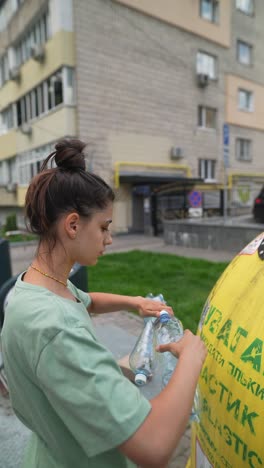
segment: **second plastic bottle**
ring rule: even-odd
[[[166,310],[160,312],[160,317],[155,322],[154,327],[156,339],[158,345],[165,344],[172,342],[176,342],[180,340],[183,336],[184,332],[182,324],[180,320],[175,317],[171,317]],[[168,352],[164,352],[162,355],[162,365],[163,369],[162,376],[162,384],[163,388],[167,385],[172,375],[177,364],[178,360],[172,353]],[[190,421],[199,421],[199,396],[198,389],[196,389],[192,411],[190,417]]]

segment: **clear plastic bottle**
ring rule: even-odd
[[[182,338],[183,334],[183,327],[181,322],[176,318],[169,315],[167,311],[163,310],[165,311],[161,311],[160,316],[155,322],[155,328],[156,340],[158,345],[165,344],[172,342],[175,342]],[[163,369],[162,382],[164,388],[167,385],[176,366],[178,360],[171,352],[166,352],[162,354],[162,363]]]
[[[164,299],[163,294],[159,293],[159,294],[155,296],[151,293],[148,293],[146,297],[151,299],[155,301],[159,301],[165,304],[166,304],[166,301]]]
[[[166,310],[161,311],[159,319],[156,319],[154,328],[156,337],[157,345],[166,344],[172,342],[176,342],[181,339],[184,333],[183,327],[181,321],[175,317],[171,317]],[[162,365],[163,369],[162,376],[162,384],[163,388],[167,385],[172,375],[177,364],[178,360],[171,352],[166,352],[162,354]],[[196,389],[193,407],[190,416],[190,421],[199,421],[199,396],[198,389]]]
[[[156,365],[156,338],[154,332],[154,324],[155,318],[151,317],[144,319],[145,326],[134,347],[130,355],[129,359],[130,369],[134,372],[135,376],[135,383],[140,386],[146,384],[152,377],[155,365]]]

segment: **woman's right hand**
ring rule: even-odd
[[[197,358],[202,368],[202,366],[207,354],[207,349],[205,345],[199,336],[193,334],[190,330],[186,329],[182,338],[178,341],[160,345],[156,349],[157,351],[162,353],[167,351],[172,353],[175,356],[179,358],[184,356],[193,360]]]

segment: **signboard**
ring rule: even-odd
[[[225,168],[229,167],[229,140],[230,136],[229,125],[225,123],[223,126],[223,156],[224,164]]]
[[[202,193],[199,191],[191,191],[188,196],[188,200],[190,207],[194,208],[198,208],[202,206]]]
[[[223,126],[223,145],[225,146],[229,146],[229,133],[230,135],[229,129],[229,125],[225,123]]]

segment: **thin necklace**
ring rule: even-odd
[[[54,277],[55,276],[49,275],[49,274],[42,271],[36,267],[31,264],[30,267],[34,270],[38,272],[44,276],[49,278],[65,286],[66,288],[67,286],[67,282],[65,282]]]

